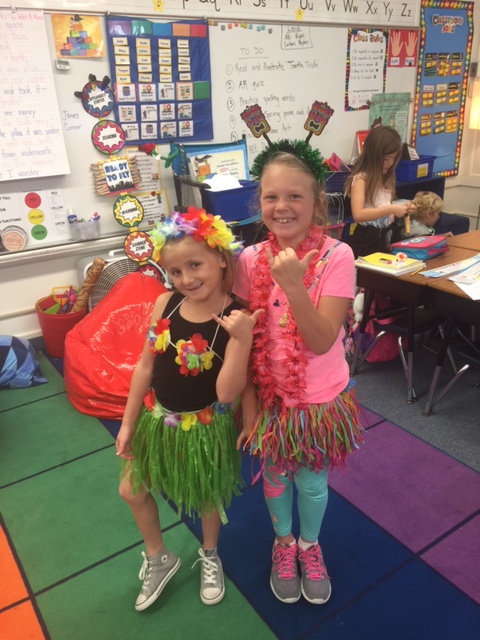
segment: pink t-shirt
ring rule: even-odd
[[[331,401],[347,386],[349,379],[349,370],[345,357],[343,342],[344,332],[343,326],[329,352],[317,356],[305,347],[308,362],[305,379],[307,385],[305,397],[300,398],[283,387],[282,383],[285,378],[284,364],[285,358],[285,342],[279,322],[287,307],[287,299],[282,289],[274,282],[269,295],[269,345],[276,388],[276,394],[282,398],[287,406],[294,406],[302,402],[317,404]],[[330,251],[326,262],[320,262],[316,270],[317,276],[308,294],[316,307],[321,296],[343,297],[353,299],[355,276],[353,253],[349,246],[327,236],[321,250],[320,259]],[[233,290],[236,295],[244,300],[249,301],[252,281],[252,272],[255,267],[255,258],[263,243],[246,248],[239,257],[236,281]]]

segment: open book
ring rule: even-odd
[[[399,276],[423,269],[426,265],[423,261],[411,258],[400,258],[395,255],[379,252],[377,252],[366,256],[358,257],[355,262],[356,266],[389,274],[395,276]]]

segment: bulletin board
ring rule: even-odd
[[[110,65],[113,77],[115,101],[114,107],[116,120],[123,128],[127,144],[182,140],[186,142],[211,139],[213,134],[211,101],[210,53],[209,49],[208,26],[207,21],[156,22],[151,20],[121,16],[107,16],[106,20]]]
[[[325,158],[335,153],[346,162],[350,160],[355,132],[368,128],[369,109],[345,110],[345,93],[348,87],[347,68],[348,26],[309,25],[300,23],[278,24],[232,22],[215,20],[208,23],[210,53],[211,99],[213,128],[211,142],[222,143],[238,140],[246,134],[249,165],[265,145],[265,141],[253,137],[240,115],[251,104],[260,104],[271,128],[271,141],[283,138],[306,138],[305,122],[314,101],[326,102],[334,112],[320,136],[313,136],[311,144],[319,149]],[[48,54],[58,100],[57,112],[68,156],[69,174],[22,180],[0,182],[0,198],[7,193],[11,203],[17,200],[12,194],[19,194],[21,203],[29,193],[39,192],[43,203],[50,202],[55,206],[56,216],[52,230],[42,240],[30,236],[26,249],[47,244],[67,244],[70,240],[65,221],[70,206],[79,217],[89,220],[96,212],[100,217],[100,229],[103,237],[120,235],[123,231],[113,217],[114,198],[96,195],[91,168],[92,164],[105,161],[106,157],[93,146],[91,136],[97,118],[87,113],[75,93],[82,90],[92,73],[99,79],[114,76],[107,56],[88,59],[72,58],[69,71],[58,69],[53,62],[56,56],[50,18],[46,13],[45,20],[48,37]],[[143,189],[145,193],[144,208],[158,209],[158,198],[164,208],[174,208],[176,198],[171,167],[165,169],[165,161],[170,151],[170,142],[158,146],[158,157],[141,156],[144,163],[153,163]],[[415,89],[416,67],[386,67],[383,91],[408,93],[413,99]],[[136,147],[128,145],[119,155],[136,153]],[[12,216],[4,219],[0,216],[0,227],[12,223]],[[107,41],[106,18],[101,16],[103,35]],[[22,216],[27,217],[31,211],[25,207]],[[115,119],[113,112],[106,118]],[[159,181],[160,174],[161,190],[158,194]]]
[[[444,0],[429,0],[422,5],[419,54],[412,141],[420,155],[436,155],[433,166],[433,173],[446,177],[456,175],[458,171],[463,130],[469,66],[473,36],[473,3]]]

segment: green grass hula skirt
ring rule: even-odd
[[[198,413],[172,414],[156,403],[152,411],[142,408],[131,445],[134,460],[123,462],[122,473],[129,469],[134,493],[145,485],[155,492],[162,494],[176,505],[179,513],[183,511],[189,515],[208,513],[213,507],[217,509],[224,524],[228,521],[224,509],[229,506],[233,495],[239,495],[242,482],[240,471],[241,457],[236,448],[236,432],[232,411],[229,405],[215,404]],[[211,421],[208,425],[197,419],[205,420],[205,412]]]

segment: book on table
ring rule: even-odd
[[[395,276],[398,276],[421,270],[427,265],[422,260],[402,257],[386,253],[377,252],[366,256],[358,257],[355,261],[356,266],[377,271]]]

